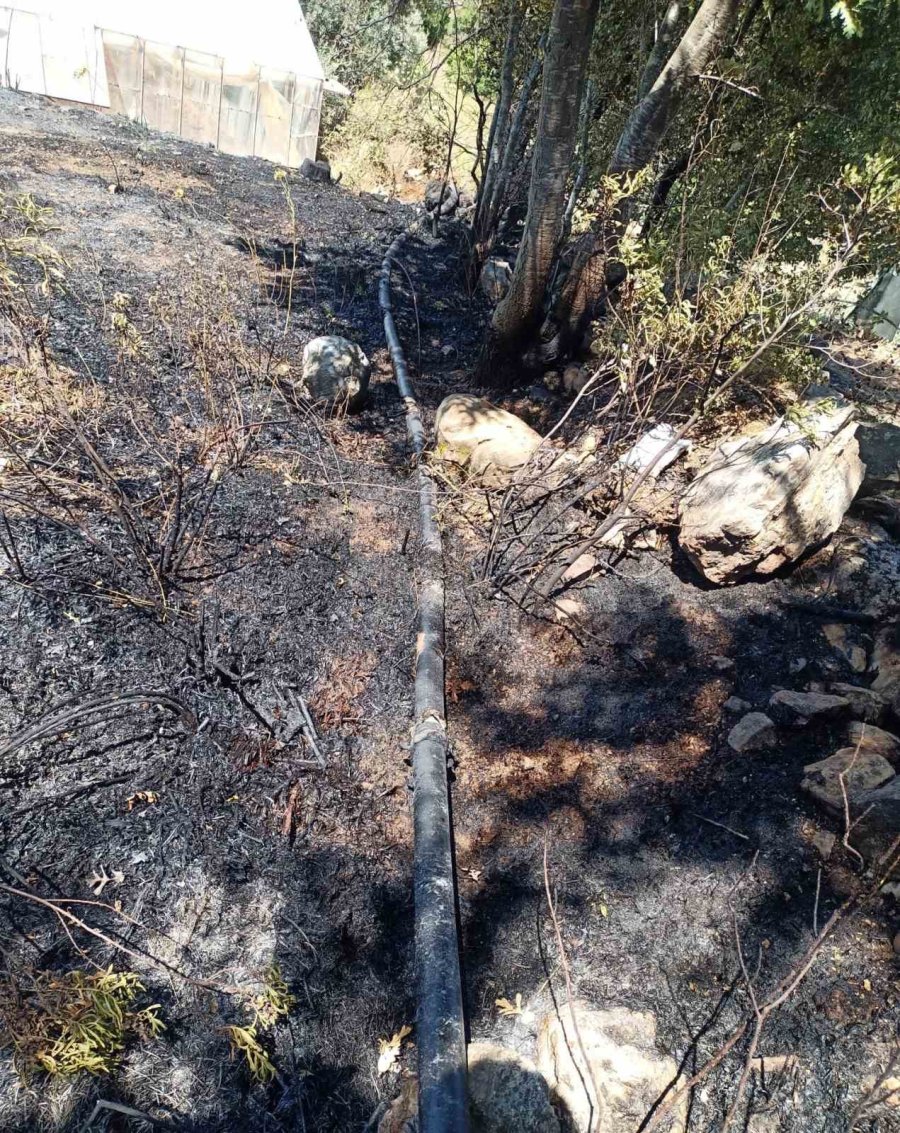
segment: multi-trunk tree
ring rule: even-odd
[[[527,217],[509,293],[496,309],[491,326],[491,352],[514,356],[528,354],[545,362],[566,358],[581,346],[587,327],[606,297],[608,266],[615,256],[617,237],[631,204],[627,192],[617,194],[614,209],[599,212],[588,231],[580,235],[572,246],[566,245],[564,223],[592,38],[598,10],[597,0],[556,0],[551,21],[533,153]],[[682,4],[671,2],[660,22],[638,86],[638,97],[607,163],[607,173],[624,184],[654,160],[670,126],[695,81],[722,50],[736,22],[743,0],[704,0],[681,34]]]

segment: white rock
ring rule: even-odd
[[[771,718],[761,712],[751,712],[744,716],[730,731],[727,740],[730,747],[738,753],[764,748],[772,745],[776,737],[775,726]]]
[[[640,471],[653,464],[650,477],[655,479],[673,462],[691,449],[692,443],[684,438],[673,443],[677,431],[670,425],[665,424],[656,426],[647,433],[617,462],[619,466],[636,471]]]
[[[371,366],[369,360],[358,345],[341,336],[321,336],[309,342],[304,349],[302,363],[302,380],[306,391],[313,401],[324,402],[336,407],[358,408],[364,400],[368,389]]]
[[[656,1023],[652,1013],[639,1013],[621,1008],[605,1011],[595,1011],[576,1003],[577,1037],[567,1003],[541,1019],[538,1032],[538,1066],[553,1090],[567,1108],[577,1133],[616,1133],[636,1129],[655,1103],[677,1078],[678,1068],[674,1060],[660,1053],[656,1045]],[[670,1123],[663,1123],[662,1129],[681,1128],[684,1122],[685,1106],[676,1106]]]
[[[690,559],[709,580],[722,584],[734,583],[751,574],[768,575],[798,558],[810,547],[825,541],[837,530],[862,481],[864,466],[860,460],[851,407],[833,409],[833,398],[819,411],[812,402],[802,427],[780,419],[763,433],[725,444],[691,484],[680,503],[680,543]]]
[[[501,486],[519,468],[526,464],[541,442],[539,434],[518,417],[483,400],[467,394],[453,394],[444,399],[436,412],[437,457],[464,467],[487,486]]]

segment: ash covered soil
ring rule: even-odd
[[[99,1098],[133,1107],[179,1129],[362,1130],[381,1101],[399,1090],[398,1071],[378,1075],[379,1042],[413,1021],[410,797],[406,765],[415,627],[417,512],[402,413],[383,342],[375,287],[383,250],[413,216],[411,208],[275,174],[270,164],[222,155],[118,120],[0,91],[0,192],[53,209],[47,238],[65,259],[65,284],[46,305],[46,347],[122,496],[171,531],[173,466],[226,467],[182,568],[154,589],[122,542],[111,562],[76,529],[21,506],[23,482],[3,483],[17,501],[0,584],[0,734],[11,740],[49,716],[51,732],[7,747],[0,767],[3,953],[7,974],[112,964],[137,971],[166,1025],[161,1037],[130,1044],[112,1075],[19,1079],[7,1046],[0,1081],[0,1130],[79,1130]],[[845,745],[846,720],[781,731],[773,748],[738,755],[727,746],[732,695],[764,709],[774,689],[872,680],[850,666],[851,645],[870,655],[877,626],[898,616],[900,554],[883,529],[858,517],[784,579],[708,590],[666,543],[578,588],[585,613],[579,630],[529,617],[493,595],[472,571],[482,547],[448,493],[444,511],[448,584],[448,711],[454,758],[453,798],[467,1011],[472,1039],[493,1039],[534,1057],[537,1020],[572,989],[589,1006],[654,1012],[660,1047],[690,1072],[749,1008],[737,980],[737,936],[765,993],[797,962],[828,915],[869,878],[841,843],[844,828],[799,792],[804,765]],[[845,1130],[861,1095],[890,1057],[898,1033],[897,904],[881,893],[835,932],[800,988],[768,1022],[759,1053],[797,1057],[788,1074],[752,1082],[750,1130]],[[462,236],[450,225],[440,241],[418,236],[403,253],[408,279],[397,281],[400,328],[427,414],[450,392],[469,389],[487,310],[464,286]],[[358,416],[314,417],[291,392],[304,343],[325,332],[357,340],[373,361],[372,399]],[[250,1023],[247,1003],[275,964],[296,1002],[263,1036],[277,1075],[255,1083],[224,1028]],[[719,1129],[741,1066],[733,1059],[693,1095],[690,1129]],[[823,617],[800,604],[822,600],[857,612],[842,652],[822,634]],[[565,407],[516,392],[508,405],[546,428]],[[61,921],[27,894],[97,903],[65,906],[109,940]],[[871,389],[849,368],[845,391],[865,405],[894,399],[890,381]],[[863,1113],[858,1130],[900,1130],[896,1109]],[[231,465],[216,462],[226,434],[254,438]],[[150,1128],[139,1118],[105,1110],[94,1128]],[[566,961],[559,956],[544,890],[555,892]],[[26,407],[6,404],[17,431],[37,428]],[[316,724],[324,771],[303,724],[303,703]],[[107,546],[118,514],[108,499],[100,531]],[[521,995],[521,1011],[503,1015],[495,1001]],[[408,1046],[398,1060],[403,1075],[415,1064]],[[65,714],[97,699],[95,715]]]

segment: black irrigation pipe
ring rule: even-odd
[[[445,710],[444,661],[444,579],[441,540],[436,514],[436,487],[422,459],[427,437],[394,319],[391,297],[391,268],[410,231],[395,238],[382,262],[379,284],[379,302],[397,383],[406,408],[407,431],[416,457],[419,492],[420,545],[414,717],[411,746],[413,773],[415,956],[417,995],[416,1037],[417,1043],[419,1133],[468,1133],[466,1050],[447,767],[449,750]]]

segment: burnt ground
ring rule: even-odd
[[[378,1041],[412,1020],[409,802],[406,759],[415,625],[415,516],[402,414],[382,341],[375,286],[382,252],[412,210],[291,178],[296,226],[273,167],[148,134],[132,124],[0,91],[1,189],[51,207],[69,283],[51,309],[49,346],[99,406],[105,455],[139,481],[138,444],[115,398],[147,402],[160,428],[202,427],[211,405],[191,394],[211,341],[253,344],[265,364],[236,382],[256,443],[218,492],[198,563],[160,604],[149,590],[126,598],[69,532],[29,515],[13,514],[24,579],[8,565],[0,581],[0,727],[8,737],[63,706],[134,690],[147,694],[10,752],[2,763],[2,860],[9,884],[42,895],[117,903],[138,925],[98,906],[80,906],[83,918],[128,945],[129,956],[74,928],[70,939],[45,908],[4,891],[0,916],[7,973],[86,966],[85,957],[136,969],[167,1024],[161,1039],[128,1046],[119,1070],[107,1077],[18,1081],[5,1054],[0,1089],[0,1129],[78,1130],[98,1097],[131,1105],[182,1129],[358,1130],[398,1079],[377,1076]],[[764,707],[773,689],[841,679],[868,684],[821,634],[821,619],[789,604],[820,597],[891,619],[900,593],[897,545],[877,527],[852,518],[833,541],[786,578],[724,590],[705,589],[670,547],[627,560],[578,592],[586,612],[581,632],[529,618],[489,593],[473,574],[478,538],[447,508],[449,710],[455,774],[453,795],[468,1014],[472,1038],[494,1038],[533,1054],[535,1019],[566,993],[544,896],[544,843],[575,989],[591,1005],[655,1011],[662,1047],[691,1066],[747,1008],[746,993],[732,990],[697,1053],[691,1045],[736,977],[735,926],[765,988],[773,985],[809,944],[820,869],[819,924],[864,876],[840,846],[823,860],[820,834],[841,829],[798,793],[804,764],[841,746],[845,724],[784,731],[773,749],[738,756],[726,746],[729,695]],[[883,896],[838,930],[800,990],[769,1022],[760,1051],[799,1057],[793,1075],[753,1090],[755,1130],[844,1130],[865,1080],[883,1064],[897,1032],[896,906]],[[426,411],[451,390],[469,388],[486,312],[464,287],[457,233],[412,241],[404,258],[417,303],[404,283],[401,327]],[[355,337],[374,361],[373,399],[361,415],[343,420],[312,419],[288,392],[304,341],[326,331]],[[254,1085],[222,1028],[249,1020],[243,997],[275,962],[298,1002],[265,1037],[279,1077]],[[695,1093],[692,1129],[718,1129],[738,1070],[735,1062]],[[107,317],[119,292],[151,357],[123,358]],[[326,771],[302,766],[314,756],[292,716],[291,694],[305,698],[317,723]],[[895,1111],[879,1111],[858,1129],[899,1129]],[[165,343],[154,346],[154,312],[172,309]],[[874,626],[849,623],[850,640],[870,649]],[[494,1000],[519,994],[525,1012],[502,1017]],[[103,1114],[95,1127],[141,1128],[140,1120]],[[179,320],[210,329],[204,355]],[[185,710],[179,718],[148,694],[172,696]],[[113,878],[95,899],[90,879],[104,870]],[[163,959],[196,982],[161,968],[144,953]]]

